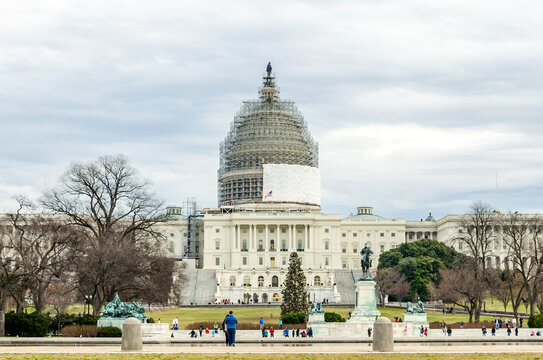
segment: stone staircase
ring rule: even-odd
[[[183,296],[181,301],[182,305],[188,305],[192,304],[205,305],[209,303],[213,304],[215,299],[216,283],[216,274],[215,270],[196,269],[193,263],[189,263],[185,270],[187,281],[183,287]]]
[[[338,292],[341,294],[341,304],[355,304],[355,286],[356,282],[362,275],[362,270],[335,270],[335,280]]]

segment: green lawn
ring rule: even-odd
[[[257,324],[261,316],[266,324],[275,325],[280,317],[280,307],[238,307],[234,306],[230,308],[173,308],[154,310],[146,313],[155,320],[160,319],[162,323],[171,321],[177,316],[179,320],[180,328],[185,328],[187,324],[210,321],[216,321],[220,324],[229,310],[233,310],[240,323],[253,323]],[[467,322],[469,318],[463,314],[443,314],[439,312],[428,312],[428,322],[443,321],[447,323],[453,323],[462,321]],[[405,310],[401,309],[385,308],[379,308],[383,316],[392,320],[396,317],[402,317]],[[348,317],[348,313],[354,308],[328,308],[324,307],[325,311],[335,312],[346,318]],[[493,320],[489,317],[482,317],[481,320]]]
[[[234,360],[268,360],[266,359],[274,360],[278,358],[278,354],[270,354],[171,354],[0,354],[0,360],[28,359],[45,360],[96,360],[101,359],[124,360],[168,360],[181,359],[194,360],[198,359],[209,360],[223,359]],[[311,360],[315,359],[324,360],[353,360],[357,359],[380,360],[464,360],[468,359],[472,360],[496,360],[497,354],[453,354],[455,353],[425,354],[418,353],[414,354],[374,354],[370,353],[354,354],[289,354],[281,353],[279,357],[283,360]],[[534,359],[543,359],[543,354],[535,353],[508,353],[505,357],[502,355],[497,357],[502,359],[523,360]]]

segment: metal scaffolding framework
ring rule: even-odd
[[[275,78],[271,73],[271,66],[268,64],[267,73],[263,78],[263,85],[259,90],[260,100],[244,101],[240,111],[236,114],[225,139],[220,143],[220,166],[218,172],[218,200],[219,206],[232,204],[244,201],[257,201],[262,199],[263,177],[263,164],[291,164],[318,167],[318,144],[311,136],[308,130],[306,122],[294,102],[279,99],[279,90],[275,84]]]

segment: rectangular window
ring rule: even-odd
[[[380,233],[380,236],[383,237],[384,237],[384,233]]]
[[[409,235],[409,239],[412,240],[413,239],[413,235],[411,232]]]
[[[353,233],[353,237],[357,237],[357,233],[355,233],[357,232]]]
[[[286,265],[286,257],[282,257],[282,265]]]
[[[325,242],[325,250],[329,250],[329,242]]]
[[[218,228],[215,229],[217,234],[218,233],[220,232],[220,229]]]
[[[327,256],[325,259],[325,265],[328,266],[329,264],[329,259]]]
[[[187,237],[187,233],[184,233],[183,236],[186,237]]]
[[[247,229],[243,228],[245,229],[242,229],[243,234],[244,233],[247,233]]]
[[[216,244],[216,250],[220,250],[220,242],[217,241]]]
[[[342,237],[346,237],[346,233],[342,233]]]
[[[297,230],[298,233],[302,233],[302,229],[300,228],[298,229]]]
[[[221,258],[217,257],[215,258],[215,262],[217,266],[220,265],[220,259]]]
[[[343,247],[342,249],[342,253],[346,253],[346,249],[347,251],[346,247]]]
[[[275,229],[274,228],[270,228],[270,233],[274,233],[275,231]]]
[[[325,233],[328,233],[329,231],[329,229],[327,228],[325,228]]]
[[[259,265],[263,265],[263,257],[259,257]]]
[[[259,233],[263,233],[263,229],[261,228],[259,228],[258,231]]]
[[[357,249],[355,246],[353,249],[353,253],[356,254],[357,254]]]
[[[347,264],[346,260],[343,260],[342,263],[342,268],[345,268],[343,269],[347,268]]]
[[[281,231],[282,233],[286,233],[286,228],[282,228]]]
[[[463,244],[464,243],[460,242],[458,244],[458,249],[461,250],[462,250],[463,246]]]
[[[385,248],[385,246],[384,245],[380,245],[380,251],[383,252],[384,252]]]
[[[395,237],[395,233],[391,233],[391,236],[394,237]]]
[[[243,257],[242,259],[242,263],[243,265],[247,265],[247,257]]]

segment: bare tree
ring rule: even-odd
[[[472,323],[479,307],[479,300],[483,297],[487,290],[485,283],[476,278],[475,274],[470,268],[464,267],[460,267],[453,269],[441,270],[441,281],[439,285],[435,290],[435,295],[444,301],[455,304],[465,309],[469,315],[469,322]]]
[[[8,221],[14,231],[10,243],[12,251],[20,261],[21,276],[17,285],[11,288],[12,295],[16,302],[18,312],[22,312],[25,306],[27,290],[30,289],[35,311],[41,313],[45,306],[42,296],[54,278],[59,278],[66,270],[71,260],[68,255],[70,247],[75,239],[75,234],[62,221],[54,217],[47,217],[37,212],[32,203],[23,197],[17,197],[19,207],[15,214],[10,214]]]
[[[5,314],[7,296],[11,295],[15,301],[17,310],[21,312],[25,305],[27,289],[34,291],[37,312],[43,310],[43,304],[40,299],[43,291],[34,286],[40,283],[47,283],[51,276],[60,271],[60,267],[64,260],[64,256],[71,238],[66,232],[64,225],[49,219],[44,219],[41,215],[29,213],[33,208],[30,203],[23,197],[17,198],[19,206],[15,213],[6,215],[2,220],[0,228],[0,336],[5,333]]]
[[[476,288],[476,291],[469,292],[478,297],[474,299],[469,298],[470,304],[473,300],[473,314],[470,315],[470,322],[473,315],[474,321],[479,322],[480,318],[480,314],[486,293],[479,290],[484,289],[489,285],[489,273],[490,265],[488,261],[492,252],[491,247],[492,243],[495,238],[495,214],[486,203],[476,202],[471,207],[470,213],[465,215],[461,222],[461,228],[462,232],[458,234],[456,240],[464,244],[466,249],[466,254],[473,260],[466,262],[465,266],[469,266],[469,270],[473,275],[469,282]]]
[[[47,304],[52,306],[57,316],[57,333],[60,334],[63,315],[70,304],[72,304],[76,299],[76,288],[74,284],[70,283],[69,279],[65,279],[49,284],[47,291],[44,294],[44,299]]]
[[[502,238],[508,248],[508,258],[512,263],[511,271],[515,274],[519,274],[523,282],[521,291],[525,291],[530,307],[530,314],[534,316],[538,294],[542,291],[541,283],[543,268],[542,258],[543,252],[541,246],[541,238],[543,231],[543,218],[539,215],[529,216],[516,213],[501,215],[501,222]]]
[[[378,270],[376,275],[374,279],[377,284],[378,289],[380,293],[383,298],[383,306],[385,301],[386,296],[391,295],[395,295],[401,298],[409,293],[410,287],[408,282],[405,276],[399,272],[391,268],[383,268]]]
[[[81,294],[92,296],[93,314],[97,315],[107,300],[111,300],[116,292],[124,292],[134,294],[141,289],[142,280],[147,274],[153,260],[160,256],[160,243],[163,239],[162,235],[154,230],[154,226],[165,219],[161,216],[162,204],[151,192],[149,182],[138,179],[137,172],[123,155],[104,156],[95,161],[72,164],[61,180],[60,187],[43,195],[43,205],[49,210],[65,216],[70,226],[78,230],[79,238],[73,250],[78,260],[76,268],[77,285]]]

